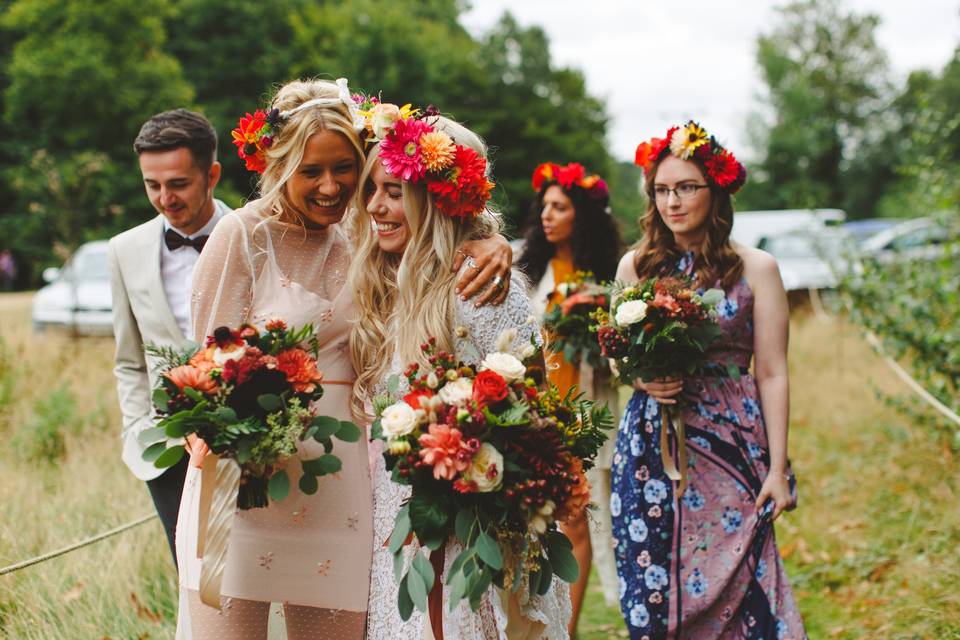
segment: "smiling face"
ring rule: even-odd
[[[402,254],[409,240],[410,234],[403,205],[402,182],[388,173],[380,160],[376,159],[373,163],[369,176],[364,186],[367,210],[370,214],[376,226],[375,230],[380,249],[387,253]]]
[[[197,165],[189,149],[185,147],[164,151],[144,151],[139,154],[139,162],[146,192],[154,208],[166,218],[172,227],[187,235],[193,234],[203,228],[212,216],[214,208],[213,191],[220,176],[220,163],[214,162],[207,173]]]
[[[306,140],[302,161],[284,185],[288,201],[302,218],[305,225],[311,228],[324,228],[341,220],[358,183],[359,169],[355,150],[348,139],[336,131],[324,130],[313,134]]]
[[[547,241],[554,245],[561,245],[569,243],[573,234],[576,210],[572,201],[559,185],[552,185],[544,192],[543,201],[543,207],[540,218]]]
[[[680,159],[672,155],[667,155],[658,167],[654,180],[654,188],[656,207],[659,214],[664,223],[673,234],[678,244],[687,245],[699,243],[706,233],[711,204],[711,192],[709,188],[697,188],[691,193],[682,197],[678,196],[676,191],[685,185],[700,185],[706,187],[707,182],[699,167],[692,161]]]

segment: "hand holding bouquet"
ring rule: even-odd
[[[547,593],[554,575],[572,583],[579,572],[569,541],[556,526],[578,514],[589,502],[589,488],[585,475],[613,423],[609,410],[569,394],[562,398],[555,387],[541,388],[543,368],[525,365],[521,358],[506,352],[490,353],[478,368],[457,362],[450,354],[437,350],[432,343],[422,345],[432,369],[423,371],[414,363],[405,372],[411,391],[397,403],[378,397],[374,435],[385,441],[386,466],[395,482],[412,486],[412,496],[399,513],[388,546],[395,555],[401,617],[408,619],[414,606],[423,611],[436,577],[430,561],[418,552],[404,575],[402,548],[413,535],[421,545],[437,551],[452,537],[464,547],[452,564],[447,580],[452,589],[450,608],[466,598],[475,611],[490,584],[516,592],[525,584],[530,595]],[[529,363],[543,355],[531,345],[525,351]]]
[[[611,293],[613,300],[610,312],[600,310],[594,314],[597,324],[597,339],[604,356],[614,360],[622,382],[630,386],[638,378],[646,382],[664,378],[679,378],[695,374],[705,364],[708,347],[722,334],[716,319],[716,306],[725,296],[721,289],[711,289],[701,294],[697,292],[689,278],[672,276],[652,278],[631,286],[616,285]],[[682,470],[686,467],[685,428],[678,405],[662,405],[661,410],[663,418],[660,441],[665,471],[671,479],[680,482],[678,493],[683,494],[686,484]],[[668,442],[668,431],[671,424],[676,432],[679,466],[675,463]]]
[[[157,426],[141,434],[140,441],[150,445],[142,457],[160,467],[174,466],[185,454],[181,439],[193,433],[204,440],[214,454],[235,460],[242,470],[237,505],[241,510],[266,506],[269,499],[282,500],[289,493],[290,479],[283,467],[303,440],[312,439],[324,445],[325,455],[301,462],[303,473],[298,485],[305,494],[316,493],[319,477],[339,470],[342,462],[331,454],[333,437],[349,442],[358,441],[361,431],[352,423],[317,414],[310,404],[322,396],[322,375],[315,362],[316,344],[311,344],[313,355],[299,345],[314,334],[311,326],[289,331],[282,320],[269,321],[263,334],[248,324],[235,330],[220,326],[201,348],[190,348],[184,352],[148,347],[149,351],[160,358],[162,374],[152,396],[160,419]]]
[[[608,366],[607,361],[603,356],[592,329],[594,322],[592,315],[598,308],[606,308],[609,300],[609,287],[604,284],[598,284],[590,272],[577,271],[558,286],[559,299],[551,300],[558,303],[546,313],[543,319],[543,326],[551,335],[549,346],[552,351],[562,353],[565,360],[577,366],[582,360],[595,369],[607,370]]]

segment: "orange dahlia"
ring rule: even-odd
[[[301,393],[312,393],[322,380],[322,373],[318,371],[316,360],[301,348],[293,348],[280,352],[276,357],[276,368],[284,373],[296,392]]]
[[[428,171],[438,171],[447,168],[453,162],[455,154],[455,145],[452,139],[445,132],[435,130],[421,136],[420,141],[420,149],[424,165]]]

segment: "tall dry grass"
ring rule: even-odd
[[[800,478],[801,507],[778,522],[778,536],[811,638],[960,639],[960,557],[960,510],[957,506],[957,473],[953,453],[931,434],[896,415],[875,397],[875,386],[892,391],[898,383],[850,326],[838,320],[825,323],[802,313],[793,317],[790,359],[792,391],[791,455]],[[108,339],[72,339],[62,334],[31,335],[29,327],[29,294],[0,295],[0,475],[0,567],[51,550],[152,511],[145,485],[133,478],[119,459],[119,424],[112,374],[112,342]],[[102,638],[167,638],[173,635],[175,615],[175,581],[160,523],[154,522],[60,558],[0,578],[0,637],[17,639]],[[617,611],[605,609],[596,584],[592,585],[579,636],[585,640],[627,636]],[[62,454],[58,454],[57,436],[62,435]]]

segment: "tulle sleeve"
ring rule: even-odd
[[[253,227],[246,218],[250,217],[251,213],[241,209],[227,215],[219,222],[208,240],[196,265],[192,280],[191,313],[194,338],[199,342],[212,333],[216,327],[225,325],[234,327],[248,320],[257,270],[251,245]]]

